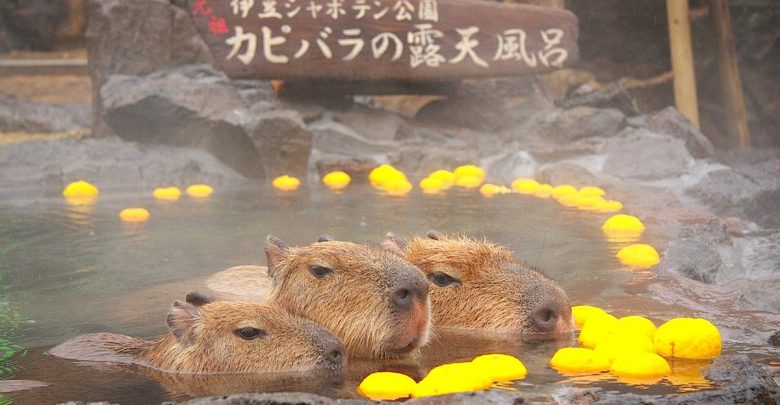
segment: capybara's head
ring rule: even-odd
[[[390,233],[384,244],[386,248],[404,257],[423,271],[430,283],[433,320],[434,326],[489,330],[500,332],[519,333],[544,337],[559,333],[568,333],[574,329],[570,303],[565,293],[557,283],[543,274],[516,260],[507,248],[482,240],[461,236],[444,235],[432,230],[426,238],[414,237],[408,243]]]
[[[396,358],[405,356],[428,343],[430,330],[430,302],[428,296],[428,283],[421,271],[404,259],[381,248],[324,238],[309,246],[289,247],[276,237],[269,236],[265,247],[268,263],[268,273],[272,279],[273,289],[269,300],[293,313],[309,318],[329,329],[344,342],[348,356],[356,358]]]
[[[195,293],[190,293],[187,302],[176,301],[170,308],[167,320],[170,332],[160,345],[151,345],[143,356],[153,365],[164,370],[186,373],[235,373],[294,372],[318,369],[341,369],[345,364],[346,358],[343,345],[332,333],[310,320],[291,314],[275,305],[224,301],[213,301]]]

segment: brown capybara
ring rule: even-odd
[[[359,358],[392,359],[406,356],[428,342],[430,331],[430,303],[428,295],[429,284],[421,271],[407,261],[382,248],[322,238],[318,243],[299,247],[289,247],[276,237],[269,236],[265,248],[268,264],[267,273],[271,280],[271,292],[267,300],[295,314],[306,317],[326,327],[344,342],[349,357]]]
[[[150,341],[124,335],[108,333],[87,334],[69,340],[53,348],[50,353],[59,357],[88,361],[106,361],[116,363],[136,364],[167,372],[182,373],[240,373],[295,372],[319,369],[342,370],[346,361],[343,346],[339,340],[324,328],[309,320],[291,314],[271,304],[244,303],[224,301],[215,301],[201,294],[191,293],[186,302],[176,301],[170,308],[167,319],[169,333],[158,340]]]
[[[519,333],[537,337],[544,337],[562,333],[570,333],[573,329],[573,321],[570,303],[564,291],[551,279],[523,263],[519,262],[507,248],[486,241],[460,236],[444,235],[435,231],[430,231],[427,238],[414,237],[408,243],[390,233],[384,244],[385,248],[402,256],[421,269],[429,280],[433,322],[434,326],[486,330],[498,332]]]

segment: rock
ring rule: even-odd
[[[239,394],[224,396],[219,396],[198,398],[183,402],[179,404],[194,405],[335,405],[337,401],[320,395],[304,393],[278,393],[262,394],[256,393],[254,394]]]
[[[702,242],[692,239],[684,239],[675,240],[668,243],[663,253],[661,262],[655,267],[655,271],[669,271],[679,273],[691,279],[712,285],[715,281],[722,264],[721,257],[717,250]]]
[[[608,155],[603,168],[603,172],[622,179],[649,180],[657,180],[682,176],[693,162],[692,158],[685,148],[685,142],[681,139],[658,135],[643,129],[629,130],[625,135],[609,139],[603,151]]]
[[[327,119],[323,119],[314,123],[309,126],[313,136],[313,148],[320,152],[336,154],[344,154],[348,153],[354,156],[368,156],[374,154],[385,154],[397,148],[397,143],[391,140],[376,140],[365,137],[351,128],[339,123]]]
[[[551,140],[557,144],[565,144],[582,139],[596,136],[609,137],[615,134],[626,126],[626,117],[620,110],[608,108],[602,109],[587,107],[576,107],[569,110],[553,110],[539,115],[535,121],[535,131],[545,138]]]
[[[513,180],[522,177],[533,177],[536,171],[537,163],[531,155],[524,151],[515,151],[496,155],[484,158],[478,162],[480,167],[485,168],[488,181],[500,184],[510,185]]]
[[[775,404],[780,403],[780,388],[768,372],[744,355],[722,356],[714,360],[706,374],[707,379],[716,383],[715,388],[706,390],[687,392],[668,396],[627,394],[613,391],[600,390],[596,388],[586,389],[570,389],[560,395],[556,396],[557,401],[567,403],[608,405],[609,404],[648,404],[671,405],[698,404],[732,404],[736,403]]]
[[[706,223],[701,223],[693,224],[683,227],[680,231],[679,237],[693,239],[699,242],[705,243],[712,247],[720,245],[727,245],[731,246],[732,242],[731,233],[729,229],[728,222],[719,220],[713,220]]]
[[[55,46],[56,29],[61,21],[66,18],[67,10],[66,4],[62,1],[38,0],[15,1],[11,0],[0,0],[0,52],[6,52],[12,49],[49,50]]]
[[[57,132],[67,132],[77,130],[84,130],[90,128],[90,107],[86,104],[59,104],[39,103],[18,99],[12,96],[0,96],[0,132],[21,132],[34,133]]]
[[[756,162],[750,159],[742,161],[732,160],[733,167],[707,173],[701,181],[686,192],[711,208],[719,215],[741,216],[750,220],[762,227],[771,228],[780,228],[780,158],[771,158],[766,160]]]
[[[552,103],[544,94],[532,76],[494,79],[464,80],[455,93],[445,100],[431,103],[425,106],[417,115],[417,121],[434,124],[442,124],[492,132],[524,123],[541,111],[552,107]]]
[[[765,281],[751,281],[739,280],[730,284],[730,286],[735,287],[740,293],[739,297],[735,300],[736,308],[740,311],[762,311],[774,313],[780,312],[780,297],[777,293],[777,285],[780,284],[780,279],[773,282]]]
[[[168,0],[88,0],[86,8],[87,22],[86,38],[88,55],[88,67],[92,81],[93,95],[93,129],[98,136],[109,134],[103,120],[101,89],[106,80],[113,74],[143,76],[155,71],[193,63],[211,63],[212,59],[205,43],[198,35],[187,12],[173,5]]]
[[[308,163],[312,148],[312,136],[308,131],[301,117],[295,110],[274,110],[255,114],[251,117],[251,122],[245,125],[248,133],[260,158],[266,174],[270,179],[285,174],[301,178],[305,177],[308,172]]]
[[[712,156],[715,150],[713,145],[705,135],[689,121],[675,108],[671,106],[648,115],[645,124],[645,128],[653,132],[672,136],[684,140],[687,149],[694,158],[704,158]]]
[[[148,193],[151,189],[164,185],[176,185],[181,187],[194,183],[203,182],[214,185],[243,182],[244,178],[207,153],[198,149],[156,145],[143,145],[123,141],[114,137],[103,139],[64,139],[45,141],[31,141],[5,145],[0,148],[0,196],[59,196],[66,183],[82,179],[95,183],[101,190],[120,190],[124,192],[139,192]]]
[[[740,258],[741,266],[745,269],[743,277],[752,280],[780,282],[780,271],[778,265],[780,261],[780,232],[775,232],[767,235],[739,238],[734,239],[735,248],[741,252]]]
[[[242,99],[227,78],[205,65],[192,65],[158,72],[144,77],[117,75],[111,76],[101,90],[102,108],[106,122],[116,134],[124,139],[144,143],[158,143],[170,145],[198,147],[208,151],[229,166],[247,177],[259,178],[264,176],[263,164],[253,142],[235,117],[241,115],[235,112],[243,107]]]
[[[327,155],[319,158],[316,162],[316,169],[320,178],[330,172],[339,170],[344,171],[350,175],[352,182],[359,183],[363,183],[367,182],[369,172],[380,164],[375,159],[363,157],[351,157],[339,155]]]
[[[396,139],[397,134],[406,121],[402,118],[396,115],[383,110],[376,109],[372,109],[356,106],[345,112],[335,112],[333,115],[333,121],[345,125],[365,138],[376,141],[384,141]]]
[[[410,399],[403,403],[410,405],[446,405],[451,404],[456,405],[479,404],[522,404],[528,401],[527,396],[518,391],[492,389],[487,391],[475,392],[470,392]]]
[[[778,347],[780,347],[780,331],[776,331],[768,340],[768,343],[773,346]]]
[[[599,185],[600,183],[595,175],[585,168],[579,165],[572,163],[563,162],[549,165],[541,168],[537,176],[539,181],[553,185],[570,184],[578,188],[587,185]]]

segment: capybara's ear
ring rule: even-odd
[[[434,230],[429,230],[426,235],[429,239],[438,240],[436,241],[441,240],[445,238],[444,234],[438,231]]]
[[[329,242],[334,240],[334,239],[331,235],[327,234],[324,234],[319,237],[317,242]]]
[[[186,302],[194,306],[198,307],[215,301],[216,300],[213,296],[203,293],[197,291],[193,291],[186,295]]]
[[[404,252],[408,244],[404,239],[391,232],[386,233],[386,239],[381,244],[383,248],[397,255],[402,256],[404,255]]]
[[[268,275],[273,278],[278,270],[281,263],[287,255],[289,248],[283,241],[273,235],[269,235],[266,240],[265,251],[267,258]]]
[[[171,306],[167,318],[167,322],[170,330],[176,338],[183,342],[187,342],[194,336],[194,332],[200,321],[200,312],[196,307],[188,303],[177,300]]]

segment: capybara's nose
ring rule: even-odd
[[[346,365],[346,351],[342,342],[330,332],[318,325],[316,325],[309,329],[311,334],[315,340],[315,344],[322,356],[320,361],[325,367],[333,369],[342,368]]]
[[[411,309],[416,300],[424,301],[427,298],[429,286],[425,279],[420,276],[418,281],[416,277],[414,279],[403,282],[398,285],[391,295],[392,301],[398,308],[405,309]]]
[[[327,360],[335,366],[342,366],[345,358],[344,350],[340,343],[337,343],[326,349],[326,356]]]
[[[570,306],[564,303],[557,301],[548,301],[536,307],[531,313],[532,321],[539,332],[563,332],[571,322],[572,315]]]

